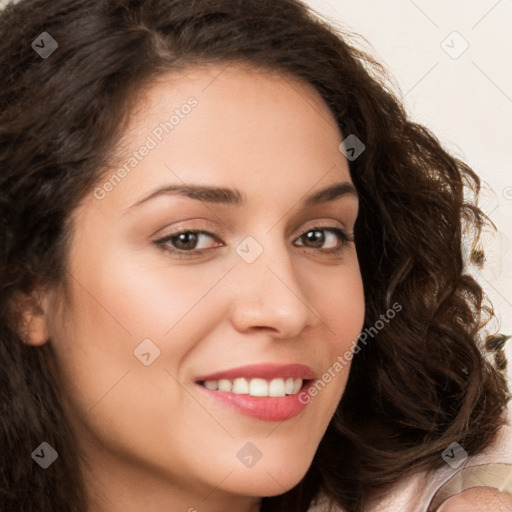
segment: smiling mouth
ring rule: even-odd
[[[275,378],[271,379],[255,378],[241,378],[198,381],[198,384],[210,390],[217,390],[223,392],[229,392],[238,395],[249,395],[255,397],[283,397],[297,394],[303,386],[304,380],[300,378],[295,378],[290,377],[286,378]]]
[[[263,421],[285,421],[297,416],[302,412],[309,402],[301,399],[301,394],[307,391],[314,381],[310,379],[292,378],[294,377],[266,379],[258,377],[248,378],[238,377],[231,379],[222,378],[218,380],[208,379],[196,381],[196,385],[213,400],[243,415]]]
[[[287,364],[265,363],[260,363],[222,370],[197,377],[195,383],[210,399],[243,415],[266,421],[284,421],[300,415],[310,400],[301,400],[301,395],[313,385],[316,375],[309,366],[296,363]]]

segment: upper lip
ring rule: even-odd
[[[261,378],[270,380],[276,378],[299,378],[305,380],[314,379],[314,374],[311,368],[305,365],[295,363],[291,364],[282,364],[269,363],[265,364],[259,364],[243,366],[221,371],[198,377],[195,382],[203,382],[207,380],[216,380],[225,379],[232,380],[238,378]]]

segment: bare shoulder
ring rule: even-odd
[[[470,510],[476,512],[508,512],[512,511],[512,495],[491,487],[473,487],[462,492],[446,500],[437,510],[437,512],[467,512]]]

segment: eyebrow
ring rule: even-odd
[[[238,189],[234,189],[210,185],[184,184],[179,184],[175,185],[170,185],[156,190],[134,204],[127,209],[127,212],[136,207],[156,197],[163,195],[182,195],[189,198],[210,203],[234,206],[244,206],[247,202],[246,197]],[[332,201],[345,196],[359,197],[353,183],[347,182],[340,182],[321,189],[307,196],[303,201],[304,206],[309,207],[323,203]]]

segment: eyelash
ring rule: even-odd
[[[205,235],[215,239],[218,237],[207,231],[198,229],[181,229],[153,242],[160,249],[165,252],[176,256],[180,258],[186,258],[196,256],[201,256],[203,252],[211,249],[195,249],[191,250],[171,249],[166,244],[182,234],[188,234]],[[339,256],[350,242],[354,242],[354,237],[341,228],[326,226],[314,226],[306,230],[302,235],[297,238],[297,241],[307,234],[314,231],[321,231],[334,233],[342,243],[337,248],[328,250],[312,248],[305,248],[309,251],[315,252],[319,251],[329,256],[335,257]]]

